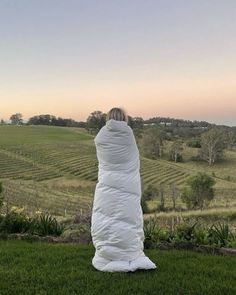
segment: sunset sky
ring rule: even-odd
[[[0,0],[0,118],[7,119],[15,112],[22,112],[24,119],[37,114],[49,114],[77,120],[85,120],[92,111],[99,110],[106,112],[112,107],[117,106],[125,107],[130,116],[141,116],[145,119],[156,116],[162,116],[195,120],[203,120],[216,123],[236,126],[236,0],[82,0]]]

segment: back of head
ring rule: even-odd
[[[128,123],[128,116],[125,110],[121,108],[115,107],[111,109],[107,114],[106,121],[110,120],[111,119],[118,121],[124,121]]]

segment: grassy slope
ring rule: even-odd
[[[217,256],[181,250],[168,251],[164,250],[145,250],[145,252],[157,265],[157,269],[148,271],[144,270],[139,270],[135,272],[123,273],[112,273],[100,272],[93,268],[91,261],[94,254],[94,249],[92,245],[67,244],[50,244],[43,242],[35,242],[31,243],[22,241],[0,241],[0,294],[5,295],[22,294],[26,295],[39,294],[48,294],[65,295],[80,294],[87,295],[104,294],[122,295],[126,294],[133,295],[163,294],[164,295],[188,294],[205,295],[209,294],[220,295],[236,294],[236,270],[235,266],[236,262],[236,257],[221,256]]]
[[[15,197],[12,201],[20,206],[26,202],[30,207],[37,208],[48,209],[52,214],[59,215],[63,215],[66,209],[68,214],[73,214],[79,207],[84,209],[92,205],[93,191],[95,186],[97,175],[97,163],[93,137],[80,128],[73,128],[46,126],[0,126],[0,179],[10,179],[9,183],[10,189]],[[172,207],[171,192],[168,184],[174,181],[180,186],[183,184],[187,176],[198,171],[206,171],[210,174],[215,173],[217,182],[216,186],[217,190],[215,199],[211,206],[218,207],[227,207],[231,210],[236,208],[236,182],[235,178],[236,156],[236,152],[231,151],[227,151],[225,162],[215,164],[211,169],[206,163],[190,161],[191,156],[197,153],[197,149],[193,149],[185,147],[183,154],[185,161],[182,163],[174,163],[163,159],[159,160],[151,160],[141,157],[141,173],[143,184],[153,183],[159,186],[159,183],[164,183],[166,191],[166,207]],[[156,207],[159,202],[159,197],[156,201],[149,203],[150,208]],[[180,198],[177,199],[177,206],[185,207]],[[226,180],[230,176],[230,181]]]
[[[49,126],[39,126],[35,125],[27,126],[20,126],[2,125],[0,128],[0,144],[9,145],[13,145],[29,143],[29,144],[40,143],[38,144],[53,142],[68,142],[86,139],[91,139],[91,136],[85,133],[82,128],[76,128],[78,129],[72,128],[61,127]]]

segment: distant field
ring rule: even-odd
[[[9,203],[19,206],[25,206],[29,211],[47,209],[55,215],[62,215],[73,214],[80,209],[86,210],[92,205],[94,189],[97,179],[97,160],[93,137],[82,128],[74,128],[43,126],[0,126],[0,177],[8,188],[9,194]],[[211,206],[215,208],[236,207],[236,151],[227,151],[225,161],[217,164],[210,169],[206,163],[193,162],[190,159],[198,150],[184,147],[184,163],[173,163],[164,159],[158,160],[151,160],[141,156],[141,171],[142,185],[152,184],[158,186],[162,183],[165,189],[166,203],[167,208],[172,206],[170,184],[175,183],[179,191],[188,176],[198,171],[205,171],[214,176],[217,182],[216,187],[216,197]],[[150,208],[156,207],[159,203],[159,198],[149,203]],[[184,205],[178,197],[177,206],[184,208]]]
[[[91,139],[91,135],[85,133],[83,128],[73,128],[50,126],[41,126],[33,125],[29,126],[21,125],[23,126],[5,125],[0,125],[0,137],[1,135],[0,141],[1,145],[13,145],[30,143],[31,144],[37,143],[37,144],[57,142],[68,142],[82,140]]]

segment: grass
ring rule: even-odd
[[[0,143],[6,145],[12,145],[30,143],[30,144],[35,143],[39,144],[53,142],[59,142],[64,141],[69,142],[73,141],[91,139],[92,136],[84,132],[84,129],[80,128],[71,128],[51,126],[45,126],[31,125],[27,126],[21,125],[23,126],[9,125],[0,125],[0,130],[1,138]]]
[[[28,295],[37,294],[64,295],[81,294],[86,295],[105,294],[122,295],[126,294],[133,295],[147,295],[151,294],[155,295],[184,294],[206,295],[211,294],[217,295],[236,294],[236,270],[235,266],[236,262],[236,257],[220,256],[205,254],[183,250],[144,250],[145,254],[158,265],[156,270],[137,270],[136,272],[120,273],[114,273],[100,272],[93,268],[91,261],[95,251],[93,245],[69,244],[51,244],[43,242],[37,242],[15,241],[0,241],[0,295],[10,295],[17,294]]]
[[[90,208],[97,179],[98,166],[93,138],[94,137],[81,128],[75,128],[48,126],[22,126],[0,125],[0,179],[4,184],[8,181],[12,195],[12,200],[14,204],[21,207],[27,205],[31,211],[37,208],[41,210],[48,209],[53,215],[63,216],[65,209],[68,214],[73,214],[77,208]],[[191,157],[197,153],[197,149],[185,147],[183,153],[184,163],[169,162],[167,158],[152,160],[141,156],[141,173],[142,185],[150,184],[155,185],[159,188],[160,183],[164,185],[165,197],[165,204],[167,208],[172,208],[171,190],[170,183],[176,183],[179,195],[180,190],[188,176],[198,171],[207,171],[211,176],[214,172],[216,183],[216,195],[209,207],[216,208],[236,207],[236,181],[235,177],[236,157],[236,151],[226,151],[226,157],[224,161],[216,164],[212,167],[208,167],[207,163],[191,161]],[[150,209],[156,208],[160,202],[160,197],[147,203]],[[185,205],[178,196],[176,206],[184,209]],[[81,181],[88,181],[86,192],[81,186]],[[56,179],[64,185],[54,186]],[[72,179],[74,184],[70,185]]]

